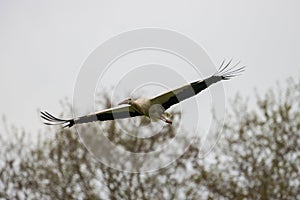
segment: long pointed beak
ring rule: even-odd
[[[118,103],[118,105],[129,104],[129,100],[127,99],[124,100]]]
[[[167,117],[165,115],[161,115],[160,119],[166,123],[171,124],[172,124],[172,121]]]

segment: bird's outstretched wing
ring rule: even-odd
[[[238,63],[231,67],[229,67],[232,61],[231,59],[225,66],[225,62],[224,60],[216,73],[210,77],[204,80],[196,81],[184,86],[157,96],[151,99],[152,104],[161,104],[165,110],[178,103],[197,94],[208,87],[214,83],[215,83],[222,80],[229,80],[229,79],[241,74],[244,70],[245,66],[240,67],[236,67],[240,64]]]
[[[63,125],[64,128],[73,126],[75,124],[79,124],[92,122],[97,121],[104,121],[118,119],[133,117],[137,116],[141,116],[142,114],[138,112],[130,105],[126,105],[126,106],[112,108],[108,109],[98,112],[93,113],[74,119],[70,119],[64,120],[66,119],[60,119],[50,114],[46,111],[40,112],[41,116],[41,117],[44,121],[44,124],[49,125]]]

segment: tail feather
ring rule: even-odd
[[[66,120],[58,118],[52,115],[46,111],[41,111],[40,114],[41,118],[45,121],[43,123],[47,125],[63,125],[63,128],[70,127],[72,127],[74,125],[74,121],[75,120],[71,119]]]

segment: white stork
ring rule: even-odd
[[[246,66],[237,67],[239,63],[230,68],[231,59],[225,66],[223,61],[217,72],[210,77],[203,80],[196,81],[171,91],[169,91],[155,97],[149,99],[143,98],[136,99],[136,100],[129,98],[119,103],[119,105],[126,104],[126,106],[121,106],[115,107],[86,115],[78,118],[65,120],[66,119],[60,119],[48,113],[47,111],[41,112],[41,117],[46,125],[63,125],[63,127],[71,127],[75,124],[79,124],[97,121],[103,121],[126,118],[140,116],[146,116],[154,120],[161,120],[169,124],[173,124],[169,117],[170,115],[167,113],[165,111],[172,106],[180,102],[197,94],[211,85],[222,80],[228,80],[231,78],[241,74],[244,70]]]

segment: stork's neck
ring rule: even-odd
[[[149,115],[148,114],[151,104],[150,100],[146,99],[138,99],[136,100],[131,102],[132,107],[137,111],[140,113],[141,113],[145,115]]]
[[[142,112],[142,108],[141,107],[137,102],[133,100],[134,101],[130,101],[132,102],[130,103],[133,108],[140,113],[143,113],[144,115],[144,112]]]

